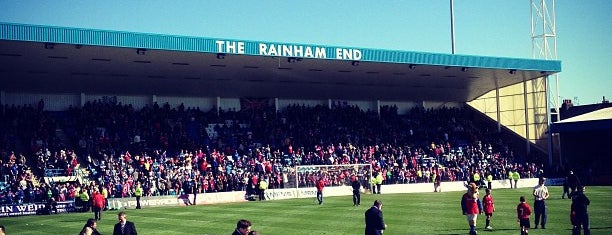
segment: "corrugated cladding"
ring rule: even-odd
[[[219,53],[216,42],[218,40],[234,42],[243,42],[245,46],[245,54],[256,56],[267,56],[259,51],[259,44],[301,46],[315,48],[325,48],[327,59],[336,59],[336,49],[358,49],[362,54],[360,60],[364,61],[398,63],[432,65],[471,67],[477,68],[510,69],[555,72],[561,72],[561,62],[556,60],[543,60],[507,58],[449,54],[385,50],[361,48],[352,48],[331,46],[298,44],[271,42],[262,42],[243,40],[205,38],[143,33],[88,29],[8,23],[0,23],[0,40],[11,40],[58,43],[119,47],[152,49],[212,53]]]

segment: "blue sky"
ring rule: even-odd
[[[373,1],[362,0],[344,1],[274,1],[261,0],[213,1],[183,0],[179,1],[145,0],[120,1],[114,0],[99,1],[57,0],[52,1],[20,0],[0,0],[0,21],[5,22],[61,26],[219,38],[296,43],[443,53],[451,53],[449,0]],[[603,96],[612,100],[612,79],[607,69],[612,67],[612,3],[607,0],[590,0],[578,1],[560,0],[555,2],[557,27],[557,54],[562,63],[562,71],[559,75],[559,96],[581,104],[601,103]],[[530,0],[454,0],[456,54],[480,55],[500,57],[531,58],[531,14]]]

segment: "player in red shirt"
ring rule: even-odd
[[[517,214],[519,225],[521,229],[521,235],[528,235],[528,228],[530,228],[530,223],[529,218],[532,212],[531,208],[525,201],[524,195],[520,197],[520,202],[517,206]]]
[[[493,199],[491,193],[491,191],[488,187],[486,190],[486,194],[483,198],[483,206],[484,212],[486,216],[486,227],[484,227],[488,230],[492,230],[492,228],[490,225],[490,221],[494,211],[495,211],[495,208]]]
[[[322,177],[317,181],[316,185],[317,191],[317,199],[320,206],[323,202],[323,190],[325,186],[324,182]]]
[[[92,206],[94,214],[95,220],[101,220],[101,212],[105,205],[105,199],[102,194],[99,193],[97,188],[96,188],[93,193],[92,196]]]

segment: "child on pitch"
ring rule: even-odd
[[[491,189],[487,188],[486,190],[486,194],[483,198],[483,206],[484,212],[486,216],[486,225],[485,229],[490,230],[494,229],[490,226],[490,221],[494,211],[495,211],[495,208],[493,200],[491,193]]]
[[[477,235],[476,227],[476,223],[478,214],[483,214],[483,209],[482,204],[479,198],[478,187],[475,183],[471,183],[467,186],[468,190],[462,197],[461,203],[462,209],[463,214],[466,215],[466,218],[470,227],[470,235]]]
[[[524,195],[520,197],[520,202],[517,206],[517,214],[519,225],[521,229],[521,235],[528,235],[528,230],[530,227],[530,223],[529,218],[532,212],[531,208],[525,201]]]

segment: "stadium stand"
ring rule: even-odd
[[[395,106],[382,106],[380,114],[344,104],[334,104],[331,109],[320,106],[291,105],[277,113],[271,108],[237,111],[202,111],[198,109],[158,104],[137,110],[128,104],[100,101],[90,102],[81,107],[72,107],[65,111],[45,111],[42,99],[37,106],[3,106],[0,125],[0,144],[3,181],[1,197],[3,204],[42,202],[54,198],[59,202],[79,198],[79,191],[93,191],[94,186],[108,189],[110,197],[131,197],[136,181],[142,184],[145,196],[244,191],[263,178],[268,180],[270,188],[313,186],[318,173],[302,178],[297,183],[292,167],[298,165],[371,164],[375,172],[381,172],[384,179],[383,184],[398,184],[430,182],[434,173],[444,181],[466,181],[477,172],[481,175],[492,174],[495,179],[504,179],[510,170],[519,172],[523,177],[533,177],[542,172],[542,165],[531,162],[524,156],[514,156],[513,151],[495,134],[488,133],[474,123],[469,109],[448,108],[432,109],[415,108],[405,115],[398,115]],[[346,175],[329,175],[329,185],[342,185]],[[68,180],[57,180],[53,177],[68,177]]]

